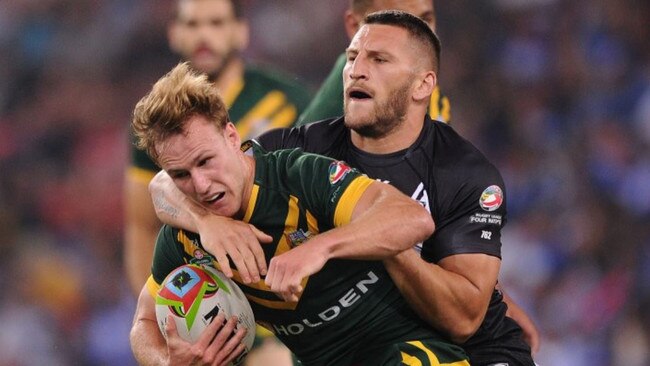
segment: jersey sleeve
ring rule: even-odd
[[[491,164],[484,160],[478,159],[469,164],[463,164],[456,168],[455,178],[449,181],[442,181],[438,186],[438,201],[434,209],[434,217],[436,221],[436,231],[423,247],[422,255],[424,259],[435,262],[447,256],[456,254],[481,253],[501,258],[501,231],[506,221],[506,194],[503,180],[498,170]]]
[[[305,154],[295,151],[301,154],[288,168],[287,174],[292,183],[291,191],[300,192],[301,199],[307,210],[322,223],[327,223],[329,227],[341,226],[350,222],[353,210],[360,198],[368,187],[374,181],[348,165],[344,162],[313,154]]]
[[[176,268],[184,264],[182,248],[183,244],[177,241],[179,230],[175,229],[168,225],[163,225],[158,235],[154,251],[152,267],[151,269],[153,281],[159,286],[164,280],[168,274]]]
[[[301,125],[312,122],[343,115],[343,88],[342,73],[346,60],[345,54],[341,54],[337,60],[332,70],[323,83],[312,100],[303,113],[299,116],[297,125]]]

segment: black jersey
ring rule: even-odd
[[[326,155],[346,162],[373,178],[387,182],[423,204],[431,213],[436,224],[435,233],[418,247],[423,259],[434,263],[450,255],[472,253],[481,253],[501,257],[501,231],[506,219],[505,187],[501,175],[494,165],[489,162],[482,153],[445,123],[434,121],[427,117],[417,141],[407,149],[390,154],[378,155],[362,151],[353,146],[349,129],[345,127],[343,118],[332,119],[290,129],[272,130],[259,137],[258,141],[268,150],[299,147],[306,151]],[[507,307],[500,292],[495,288],[484,321],[473,337],[463,345],[470,356],[471,363],[479,365],[508,360],[514,365],[533,365],[529,346],[523,341],[521,328],[511,319],[505,316]]]

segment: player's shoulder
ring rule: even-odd
[[[448,176],[458,179],[475,179],[487,176],[501,175],[493,163],[472,143],[457,132],[452,126],[440,121],[433,121],[429,120],[427,135],[426,141],[429,143],[433,158],[436,167],[450,173]]]
[[[305,151],[329,156],[340,159],[340,153],[345,150],[349,140],[349,130],[346,128],[342,117],[339,117],[306,124],[288,129],[276,129],[267,132],[258,137],[258,141],[268,150],[274,150],[298,147]]]

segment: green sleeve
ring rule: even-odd
[[[333,69],[328,76],[317,92],[315,96],[305,110],[298,118],[297,126],[324,119],[341,116],[343,113],[343,88],[342,73],[346,60],[345,54],[341,54],[337,60]]]
[[[164,224],[158,235],[154,251],[152,267],[152,275],[156,283],[160,284],[166,277],[169,273],[181,265],[185,264],[183,253],[183,246],[175,239],[178,235],[178,230]]]
[[[320,223],[327,223],[327,227],[331,228],[348,222],[352,211],[356,203],[372,180],[344,162],[309,153],[303,153],[299,150],[293,150],[287,166],[286,177],[290,185],[288,190],[295,193],[310,213],[316,217]]]

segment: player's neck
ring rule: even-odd
[[[246,170],[246,174],[247,180],[244,187],[244,193],[242,199],[241,212],[237,215],[236,219],[244,219],[248,210],[249,204],[255,204],[250,202],[254,185],[255,175],[256,162],[253,156],[249,156],[242,153],[241,156]]]
[[[395,128],[386,135],[381,137],[371,137],[363,136],[352,130],[351,133],[351,139],[354,146],[361,150],[374,154],[388,154],[406,149],[413,145],[419,136],[422,130],[424,121],[424,116],[417,116],[408,118],[400,125]]]
[[[245,67],[244,61],[239,57],[234,57],[225,65],[219,76],[214,82],[218,89],[222,95],[229,92],[230,89],[243,78]]]

